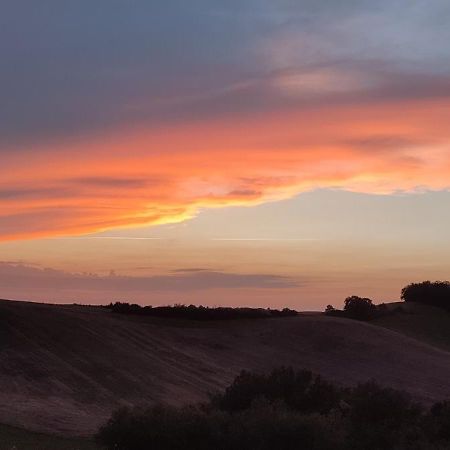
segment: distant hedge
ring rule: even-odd
[[[245,450],[417,450],[450,449],[450,402],[440,402],[428,410],[413,401],[405,392],[383,387],[372,381],[361,384],[353,388],[344,388],[336,386],[308,371],[296,371],[291,368],[280,368],[267,375],[243,371],[225,391],[213,397],[208,403],[176,408],[162,405],[141,409],[121,409],[115,412],[109,421],[98,431],[97,440],[109,450]]]
[[[157,307],[147,306],[143,307],[139,305],[119,302],[108,304],[106,307],[114,313],[123,314],[128,314],[166,318],[171,318],[206,321],[211,320],[255,319],[296,316],[299,312],[286,308],[281,310],[258,308],[250,308],[240,307],[236,308],[226,307],[210,307],[190,305],[183,305],[163,306]]]
[[[433,282],[429,281],[425,281],[420,283],[412,283],[402,289],[401,298],[406,302],[415,302],[438,307],[450,310],[450,281],[437,281]]]

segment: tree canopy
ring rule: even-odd
[[[450,310],[450,281],[425,281],[420,283],[411,283],[402,289],[401,298],[406,302],[417,302]]]

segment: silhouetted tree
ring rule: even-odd
[[[450,282],[446,281],[437,281],[433,282],[429,281],[425,281],[420,283],[412,283],[402,289],[401,298],[406,302],[416,302],[443,308],[450,310]]]
[[[327,306],[324,312],[325,312],[325,314],[329,316],[340,317],[345,317],[345,315],[344,311],[335,308],[331,305],[327,305]]]
[[[344,304],[344,310],[345,316],[353,319],[365,321],[369,320],[375,317],[377,313],[377,307],[373,304],[372,300],[368,298],[364,298],[356,296],[351,296],[346,298]]]

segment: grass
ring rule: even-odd
[[[100,448],[92,441],[81,439],[73,439],[32,432],[17,428],[5,425],[0,425],[0,450],[100,450]]]

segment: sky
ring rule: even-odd
[[[339,306],[347,295],[368,295],[377,302],[397,300],[404,284],[425,279],[449,279],[450,264],[450,192],[450,3],[446,0],[339,0],[189,0],[78,0],[0,0],[0,297],[35,301],[97,303],[121,300],[146,304],[185,303],[321,309],[329,302]]]

